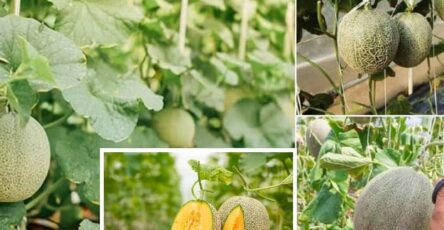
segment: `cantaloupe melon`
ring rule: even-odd
[[[248,197],[240,196],[236,196],[228,199],[221,205],[218,212],[222,222],[223,230],[269,230],[270,226],[270,222],[269,218],[268,213],[264,205],[259,201],[255,199]]]
[[[327,121],[323,119],[316,119],[311,121],[310,121],[307,127],[306,134],[305,132],[306,143],[309,152],[312,156],[317,157],[319,153],[321,147],[327,138],[329,133],[330,133],[331,129]]]
[[[345,15],[339,24],[337,38],[339,53],[343,60],[353,69],[359,73],[365,73],[372,74],[383,71],[394,59],[399,43],[399,30],[395,22],[387,13],[376,10],[356,10]]]
[[[186,111],[182,109],[178,108],[167,108],[154,115],[153,125],[157,133],[162,140],[169,144],[170,147],[176,147],[180,148],[193,147],[193,143],[195,132],[195,126],[194,121],[191,115]]]
[[[193,200],[189,201],[182,206],[175,218],[171,229],[174,230],[220,230],[220,219],[216,210],[211,204],[205,201],[199,200]]]
[[[395,57],[394,62],[399,65],[403,67],[413,67],[421,63],[428,56],[432,43],[432,30],[430,25],[428,22],[421,14],[412,12],[403,12],[405,13],[400,13],[395,16],[396,21],[400,32],[400,41],[396,56]]]
[[[439,16],[443,21],[444,19],[444,0],[434,0],[434,5],[437,12]]]
[[[374,178],[368,183],[359,197],[356,204],[353,217],[354,227],[357,230],[391,230],[395,229],[404,230],[425,230],[429,229],[433,206],[431,199],[432,193],[432,185],[428,178],[421,173],[419,173],[408,167],[398,167],[385,171]]]
[[[50,145],[46,134],[43,128],[36,120],[31,117],[28,123],[24,126],[20,123],[20,119],[18,115],[14,113],[4,113],[0,115],[0,202],[15,202],[24,200],[32,196],[42,185],[48,173],[50,164]]]

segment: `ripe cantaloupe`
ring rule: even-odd
[[[376,10],[356,10],[345,15],[339,24],[337,38],[339,53],[342,58],[351,68],[360,73],[374,74],[383,70],[393,61],[397,51],[399,43],[399,30],[396,23],[387,13]]]
[[[193,143],[195,132],[195,126],[194,121],[191,115],[186,111],[182,109],[178,108],[167,108],[154,115],[153,124],[154,128],[159,136],[162,140],[169,144],[170,147],[177,147],[182,148],[193,147]]]
[[[310,121],[307,127],[306,134],[305,133],[307,147],[309,152],[312,156],[317,157],[321,148],[322,144],[324,143],[327,138],[329,133],[330,133],[331,129],[327,121],[323,119],[317,119]]]
[[[434,0],[434,5],[437,12],[439,16],[443,21],[444,19],[444,0]]]
[[[249,197],[239,196],[235,196],[226,200],[220,207],[218,212],[220,217],[222,221],[223,230],[269,230],[270,226],[270,222],[267,210],[263,204],[257,200]]]
[[[36,120],[31,117],[28,122],[24,127],[21,125],[19,116],[14,113],[4,113],[0,115],[0,202],[16,202],[24,200],[32,196],[42,185],[48,173],[50,165],[50,145],[46,134],[43,128]]]
[[[426,58],[429,53],[432,43],[432,30],[430,25],[428,22],[421,14],[412,12],[403,12],[405,13],[400,13],[395,16],[395,19],[398,25],[400,33],[400,41],[396,56],[394,60],[395,63],[403,67],[413,67],[421,63]]]
[[[425,230],[429,229],[433,206],[431,199],[433,189],[430,181],[421,173],[416,172],[412,169],[407,167],[398,167],[386,171],[378,175],[367,184],[359,198],[356,204],[353,219],[355,230],[391,230],[395,229],[410,230]]]
[[[171,230],[201,230],[203,229],[208,230],[220,230],[220,219],[215,208],[209,203],[201,200],[193,200],[184,204],[179,211],[175,218]]]

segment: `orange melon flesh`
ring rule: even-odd
[[[245,228],[244,217],[242,208],[239,206],[238,206],[232,210],[228,216],[223,228],[223,230],[245,230]]]
[[[201,201],[190,201],[183,206],[180,210],[175,219],[171,230],[199,230],[206,229],[210,230],[213,229],[214,223],[213,216],[213,212],[211,208],[208,203]]]

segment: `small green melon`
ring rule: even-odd
[[[397,167],[386,171],[378,175],[367,184],[357,201],[354,212],[353,220],[355,229],[360,230],[391,230],[395,229],[410,230],[427,230],[429,229],[433,206],[431,199],[432,195],[432,184],[426,176],[407,167]]]
[[[321,118],[310,121],[308,124],[307,129],[305,134],[306,142],[308,149],[309,152],[312,156],[317,157],[321,148],[322,144],[324,143],[328,136],[331,130],[331,129],[327,121]]]
[[[220,217],[222,222],[223,229],[230,229],[232,225],[236,225],[236,223],[241,223],[245,226],[239,226],[238,225],[239,229],[252,230],[270,230],[270,222],[268,213],[264,205],[259,201],[255,199],[249,197],[241,196],[235,196],[226,200],[221,206],[218,211]],[[240,215],[236,213],[241,213],[241,217]],[[227,219],[230,217],[230,220]],[[231,221],[236,220],[238,221]]]
[[[394,60],[395,63],[403,67],[413,67],[421,63],[426,58],[429,53],[432,43],[432,30],[430,25],[426,19],[419,13],[405,12],[404,13],[400,13],[395,16],[395,19],[398,24],[399,29],[400,33],[400,41],[396,56]]]
[[[195,127],[194,121],[191,115],[186,111],[182,109],[178,108],[167,108],[154,115],[153,125],[160,138],[164,141],[169,144],[170,147],[175,147],[182,148],[193,147],[194,143]]]
[[[434,0],[434,5],[437,12],[439,16],[443,21],[444,19],[444,0]]]
[[[0,116],[0,202],[16,202],[24,200],[32,196],[42,185],[48,173],[50,165],[50,145],[46,134],[43,128],[36,120],[31,117],[28,122],[24,127],[20,123],[20,119],[18,115],[14,113],[2,113]]]
[[[399,30],[396,23],[387,13],[376,10],[356,10],[345,15],[339,24],[337,38],[339,53],[342,58],[351,68],[360,73],[374,74],[383,70],[394,60],[399,43]]]

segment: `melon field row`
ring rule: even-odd
[[[297,132],[298,140],[298,189],[297,194],[298,212],[297,216],[299,229],[365,229],[369,230],[384,229],[430,229],[433,208],[432,193],[435,182],[444,176],[444,119],[439,117],[328,117],[322,118],[308,117],[299,119]]]

